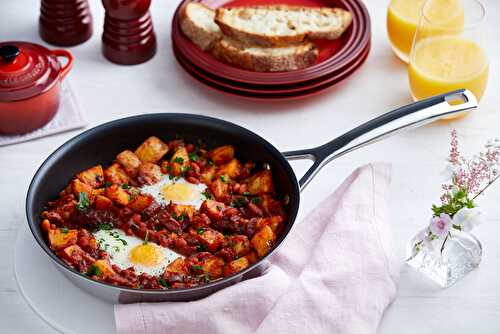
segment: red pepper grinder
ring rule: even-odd
[[[92,33],[92,18],[87,0],[41,0],[39,24],[39,34],[43,40],[51,44],[61,46],[72,46],[83,43],[91,37]]]
[[[152,20],[149,9],[152,0],[102,0],[106,13],[105,12],[104,30],[102,38],[103,46],[102,52],[107,59],[115,63],[127,65],[137,64],[145,62],[154,56],[156,52],[156,38],[154,33]]]

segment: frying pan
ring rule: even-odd
[[[332,160],[356,149],[408,128],[415,127],[461,112],[465,112],[477,107],[477,102],[473,94],[465,90],[458,90],[405,106],[380,116],[351,130],[326,144],[314,148],[281,153],[267,141],[249,130],[222,120],[198,115],[166,113],[141,115],[112,121],[88,130],[78,135],[61,146],[45,160],[34,176],[28,190],[26,202],[26,211],[28,223],[35,240],[56,266],[76,285],[100,298],[116,303],[126,303],[144,301],[186,301],[201,298],[242,280],[262,274],[268,264],[267,258],[281,245],[293,226],[299,209],[300,193],[322,167]],[[52,252],[46,243],[39,224],[40,215],[48,201],[54,199],[76,173],[96,164],[104,164],[112,162],[118,152],[138,146],[144,139],[152,135],[165,139],[174,137],[178,133],[187,140],[192,141],[202,138],[209,148],[225,144],[234,144],[239,159],[243,161],[251,160],[272,169],[277,192],[288,198],[286,209],[288,219],[284,230],[269,254],[248,268],[231,276],[200,286],[182,289],[162,290],[130,289],[95,281],[67,266]],[[295,159],[309,159],[314,162],[302,178],[298,181],[288,161]]]

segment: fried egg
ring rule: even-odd
[[[206,197],[204,193],[207,187],[204,183],[196,184],[189,183],[182,177],[178,177],[174,178],[166,174],[160,181],[152,185],[145,185],[139,189],[142,193],[151,195],[158,203],[166,205],[170,203],[170,202],[181,205],[189,205],[193,206],[198,210]]]
[[[166,267],[176,259],[183,256],[167,248],[162,247],[152,242],[146,242],[134,236],[129,236],[119,229],[112,229],[110,230],[99,230],[93,234],[98,243],[100,249],[108,253],[110,262],[116,265],[121,269],[134,268],[137,274],[145,273],[154,276],[162,275]]]

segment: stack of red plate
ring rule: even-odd
[[[326,6],[343,8],[350,11],[353,16],[353,22],[350,28],[338,39],[333,41],[325,40],[314,40],[320,51],[318,62],[314,65],[305,69],[286,72],[264,73],[245,70],[220,62],[208,53],[203,51],[188,39],[181,31],[179,21],[179,11],[189,0],[184,0],[176,10],[172,24],[172,42],[174,53],[180,65],[193,77],[202,83],[217,90],[231,94],[250,98],[265,99],[287,99],[308,96],[317,93],[338,83],[354,73],[365,61],[369,53],[371,36],[369,15],[366,8],[360,0],[232,0],[200,0],[200,2],[212,8],[218,7],[282,4],[322,7]]]

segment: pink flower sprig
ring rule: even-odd
[[[457,131],[451,130],[451,145],[446,172],[449,181],[441,185],[444,194],[440,197],[441,205],[432,205],[433,215],[428,227],[421,232],[414,246],[414,251],[418,252],[422,247],[431,245],[434,240],[442,240],[441,253],[452,229],[463,231],[469,231],[475,226],[479,224],[480,213],[477,209],[474,200],[480,195],[500,177],[499,169],[500,163],[500,140],[498,139],[488,141],[483,150],[471,159],[467,159],[462,156],[459,149]]]

